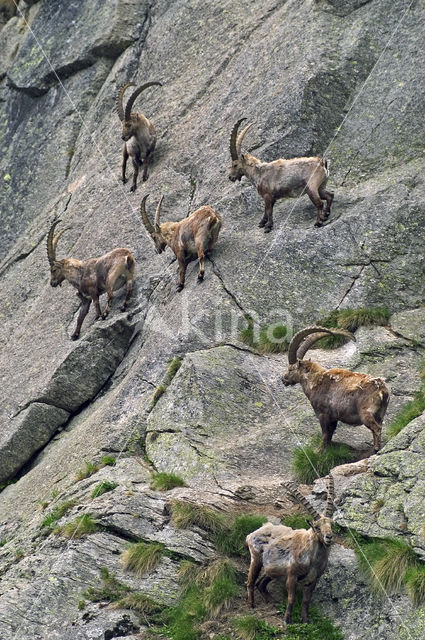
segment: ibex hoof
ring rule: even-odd
[[[123,304],[120,308],[121,313],[122,312],[125,312],[127,309],[127,305]]]
[[[265,226],[266,222],[265,220],[261,220],[258,225],[259,228],[263,228]]]
[[[71,335],[71,340],[75,341],[76,340],[79,338],[79,334],[75,333]]]
[[[177,284],[176,291],[178,292],[182,291],[182,290],[184,287],[184,285],[180,284],[178,286]]]
[[[108,314],[102,314],[103,315],[99,318],[103,321],[106,320]]]
[[[264,233],[268,233],[272,231],[271,230],[274,228],[271,226],[265,226],[264,231]]]
[[[129,181],[125,178],[122,178],[123,185],[124,184],[125,184]]]
[[[130,192],[132,192],[136,191],[137,187],[133,185],[130,189]]]
[[[316,221],[314,225],[316,227],[321,227],[323,226],[323,222],[321,221]]]
[[[202,282],[204,279],[204,273],[199,273],[198,276],[198,283]]]

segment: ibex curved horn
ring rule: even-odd
[[[147,195],[143,197],[141,204],[141,210],[140,208],[142,220],[146,229],[151,235],[155,232],[155,228],[154,227],[151,223],[147,215],[145,205],[146,201],[149,196],[149,194],[147,194]]]
[[[330,329],[319,326],[312,326],[301,330],[294,335],[288,348],[288,362],[290,365],[296,363],[297,359],[302,359],[310,347],[316,342],[327,335],[342,335],[348,339],[356,341],[353,334],[347,331],[340,329]],[[310,339],[305,339],[312,334],[313,334]]]
[[[242,118],[237,121],[232,130],[232,131],[230,139],[230,151],[231,157],[233,161],[238,159],[238,155],[236,143],[238,129],[241,123],[247,119],[248,118]]]
[[[291,482],[289,482],[284,485],[286,489],[295,500],[299,503],[304,506],[307,511],[312,515],[315,520],[321,519],[321,514],[314,508],[304,495],[300,492],[295,484]]]
[[[328,489],[327,500],[324,515],[330,518],[334,511],[335,507],[334,503],[335,495],[334,484],[334,480],[332,474],[329,474],[328,485]]]
[[[162,203],[164,196],[162,195],[157,206],[155,214],[154,221],[155,230],[160,233],[160,211]]]
[[[121,87],[118,92],[116,100],[116,107],[120,121],[124,121],[125,117],[124,115],[123,98],[124,93],[128,87],[132,86],[136,86],[134,82],[128,82]]]
[[[59,238],[65,230],[60,231],[54,238],[54,233],[56,226],[62,221],[59,219],[54,221],[49,230],[47,238],[47,253],[49,264],[52,266],[56,261],[56,248]]]
[[[236,151],[239,157],[241,153],[241,146],[246,133],[253,124],[254,123],[249,123],[251,124],[246,125],[244,129],[238,134],[236,141]]]
[[[134,102],[139,95],[146,89],[151,86],[162,86],[161,82],[149,82],[142,85],[135,90],[131,95],[126,105],[124,113],[124,118],[126,122],[130,119],[132,107]]]

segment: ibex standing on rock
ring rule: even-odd
[[[263,162],[247,152],[241,153],[241,146],[245,135],[252,124],[248,124],[238,135],[238,129],[240,125],[246,118],[242,118],[234,125],[230,140],[230,150],[232,161],[229,174],[230,181],[241,180],[242,176],[246,176],[254,185],[265,203],[265,212],[258,226],[264,228],[265,234],[273,229],[273,208],[276,200],[286,197],[297,197],[305,192],[317,209],[317,218],[314,226],[320,227],[330,215],[334,194],[325,189],[329,174],[327,159],[319,157],[305,157],[289,159],[278,159],[272,162]],[[326,207],[324,211],[322,200],[326,200]]]
[[[56,287],[66,280],[77,289],[77,294],[81,302],[80,310],[75,331],[71,337],[72,341],[78,339],[83,321],[89,310],[92,300],[96,309],[96,319],[100,318],[105,319],[108,314],[114,291],[126,284],[127,291],[125,300],[120,310],[125,310],[132,291],[135,265],[135,260],[129,249],[123,248],[118,248],[100,257],[82,261],[71,258],[56,260],[56,248],[59,239],[66,229],[60,231],[54,236],[55,227],[61,220],[56,220],[52,225],[49,231],[47,241],[47,252],[51,275],[50,283],[52,287]],[[99,301],[99,296],[107,292],[107,302],[102,314]]]
[[[389,391],[383,379],[338,368],[326,369],[315,362],[303,360],[304,355],[313,344],[327,335],[343,335],[355,341],[353,334],[342,330],[314,326],[302,330],[295,334],[288,348],[288,370],[282,379],[285,386],[300,383],[320,423],[323,436],[323,445],[327,446],[331,441],[339,420],[346,424],[356,426],[364,424],[373,434],[373,443],[375,452],[380,449],[382,424],[389,400]]]
[[[198,281],[202,281],[204,277],[204,256],[214,249],[222,223],[221,217],[208,205],[204,205],[181,221],[160,223],[160,210],[163,198],[162,196],[157,207],[153,226],[146,213],[145,205],[148,195],[146,195],[141,202],[141,215],[143,223],[154,242],[157,253],[162,253],[168,245],[176,256],[179,266],[179,283],[176,291],[181,291],[184,287],[187,264],[198,257],[199,265]]]
[[[137,88],[131,95],[124,110],[123,103],[123,95],[126,89],[131,86],[135,86],[135,83],[131,82],[122,86],[119,91],[117,96],[116,105],[119,117],[122,123],[122,139],[124,140],[123,151],[122,174],[122,182],[126,184],[126,166],[129,155],[132,160],[134,172],[132,185],[130,191],[135,191],[137,187],[137,180],[140,166],[144,163],[143,181],[147,180],[148,165],[152,162],[157,137],[155,128],[152,122],[141,113],[131,111],[135,99],[147,88],[154,85],[163,86],[158,82],[149,82]]]
[[[310,529],[293,529],[286,526],[267,523],[247,536],[246,540],[251,556],[247,585],[249,605],[254,608],[254,589],[256,585],[265,600],[269,599],[267,585],[274,578],[283,577],[286,581],[288,599],[284,622],[288,624],[292,623],[292,612],[298,582],[303,586],[302,622],[308,623],[308,608],[316,583],[327,567],[329,552],[333,538],[331,517],[334,509],[334,482],[330,474],[325,511],[321,516],[291,482],[287,487],[290,493],[299,503],[303,505],[313,518]],[[257,580],[261,570],[264,570],[261,578]]]

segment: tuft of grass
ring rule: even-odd
[[[203,506],[178,500],[171,501],[171,517],[173,525],[177,528],[187,528],[194,525],[199,527],[215,535],[226,530],[226,519],[225,515],[214,510]]]
[[[387,431],[388,437],[391,438],[395,437],[404,427],[414,419],[422,414],[425,410],[425,388],[423,388],[417,392],[412,400],[406,404],[388,426]]]
[[[177,475],[171,473],[161,472],[152,474],[152,480],[151,478],[150,488],[155,490],[162,491],[167,491],[172,489],[176,487],[186,487],[187,485],[183,479]]]
[[[87,599],[93,602],[99,602],[103,601],[114,602],[119,600],[129,593],[132,589],[130,587],[118,581],[112,573],[110,573],[106,567],[101,567],[100,572],[100,587],[89,587],[87,590],[83,592],[83,596]]]
[[[356,535],[357,545],[353,546],[355,551],[360,569],[369,576],[373,587],[377,592],[396,593],[405,588],[415,605],[425,602],[425,564],[421,562],[410,545],[402,540],[390,538],[385,539],[371,538],[364,538]]]
[[[318,435],[313,437],[309,443],[301,447],[297,447],[294,451],[292,457],[292,469],[298,481],[303,483],[310,484],[318,477],[322,477],[328,474],[331,469],[335,466],[353,461],[353,455],[347,445],[341,444],[330,443],[326,449],[322,448],[322,437]]]
[[[182,362],[182,358],[180,357],[174,357],[169,363],[167,368],[166,377],[167,383],[170,384],[172,380],[181,366]]]
[[[100,468],[106,466],[115,466],[116,464],[116,458],[112,456],[108,455],[104,456],[100,459],[99,469]]]
[[[240,341],[249,346],[256,349],[261,353],[279,353],[286,352],[289,345],[288,334],[288,330],[286,326],[282,324],[276,323],[263,327],[258,331],[254,330],[253,321],[248,318],[248,326],[240,331],[239,336]]]
[[[282,524],[283,524],[294,529],[309,529],[310,527],[307,521],[311,517],[306,514],[293,514],[285,516],[282,520]]]
[[[91,498],[96,498],[102,495],[107,492],[109,492],[115,489],[118,485],[118,483],[105,480],[98,484],[94,489],[91,494]]]
[[[231,523],[228,529],[224,529],[217,533],[215,540],[217,548],[224,554],[232,556],[247,556],[248,552],[245,541],[248,534],[262,526],[267,521],[267,517],[259,515],[245,514],[235,518]]]
[[[414,605],[419,606],[425,603],[425,565],[420,565],[409,568],[405,575],[405,580],[406,590]]]
[[[88,478],[99,470],[99,465],[89,461],[85,461],[85,467],[82,469],[78,470],[75,478],[75,482]]]
[[[327,328],[340,328],[354,333],[360,326],[384,326],[388,324],[390,313],[386,307],[370,308],[362,307],[364,308],[350,308],[337,310],[333,310],[328,316],[319,320],[319,324]],[[334,336],[330,335],[317,342],[318,348],[331,349],[336,348],[346,343],[348,339],[343,336]]]
[[[159,543],[149,543],[140,542],[129,544],[121,556],[122,563],[125,570],[132,570],[139,576],[153,570],[160,562],[164,554],[165,549],[163,544]]]
[[[90,514],[82,514],[73,521],[68,523],[61,527],[57,527],[54,531],[54,533],[59,534],[67,538],[79,538],[97,532],[100,528],[98,524]]]
[[[165,393],[166,389],[166,385],[162,384],[158,386],[157,386],[154,392],[152,397],[151,408],[155,407],[161,396]]]
[[[205,608],[206,614],[212,617],[216,617],[222,610],[229,607],[233,599],[239,594],[240,590],[237,580],[236,570],[232,563],[225,559],[219,559],[211,564],[205,569],[200,571],[195,581],[198,587],[202,588],[202,603]]]
[[[238,636],[242,640],[272,640],[278,636],[276,634],[282,634],[283,631],[271,626],[266,622],[257,618],[255,615],[248,615],[235,620],[234,623]]]
[[[130,609],[138,612],[139,613],[150,615],[157,613],[163,608],[163,606],[148,596],[142,593],[130,593],[118,599],[113,606],[113,608],[119,608]]]
[[[71,500],[65,501],[55,507],[43,520],[40,527],[50,527],[61,518],[75,505],[76,501],[72,498]]]

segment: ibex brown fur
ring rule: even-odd
[[[327,369],[314,362],[302,359],[310,347],[318,340],[329,334],[342,334],[355,341],[353,334],[345,331],[314,326],[301,330],[293,337],[288,350],[288,370],[283,377],[283,384],[290,385],[300,383],[305,394],[309,400],[318,419],[322,430],[324,447],[330,443],[339,420],[348,425],[358,426],[363,424],[372,432],[374,449],[378,451],[381,445],[382,422],[389,402],[389,391],[383,379],[338,368]]]
[[[322,226],[324,220],[329,217],[334,194],[325,189],[329,175],[327,159],[319,157],[305,157],[289,159],[278,159],[272,162],[263,162],[247,152],[241,153],[241,146],[245,135],[252,124],[248,124],[238,135],[238,129],[240,125],[247,118],[242,118],[234,125],[230,140],[230,150],[232,161],[229,173],[229,179],[233,181],[240,180],[245,175],[254,185],[265,203],[265,211],[258,227],[264,227],[265,233],[270,232],[273,227],[273,208],[276,200],[286,197],[297,197],[305,192],[317,208],[317,218],[314,226]],[[323,200],[326,200],[326,209],[323,208]]]
[[[267,584],[274,578],[283,577],[286,581],[288,599],[284,622],[290,624],[292,620],[292,611],[295,599],[296,587],[299,582],[303,587],[302,622],[308,623],[308,610],[313,591],[319,578],[324,572],[327,566],[330,548],[333,538],[331,517],[333,512],[334,490],[333,478],[330,474],[326,508],[323,514],[318,513],[303,495],[291,483],[286,487],[294,498],[305,507],[313,517],[308,530],[300,529],[295,530],[286,526],[267,523],[247,536],[246,540],[251,556],[247,585],[249,605],[254,608],[254,591],[255,585],[268,601]],[[262,569],[262,576],[257,580]]]
[[[122,139],[124,140],[123,151],[122,174],[122,182],[126,184],[126,166],[129,155],[132,160],[134,172],[132,185],[130,191],[135,191],[137,187],[137,180],[140,166],[144,165],[143,177],[143,181],[147,180],[148,167],[152,160],[157,138],[156,130],[152,122],[141,113],[131,111],[135,99],[147,88],[154,85],[163,86],[158,82],[149,82],[137,88],[131,95],[124,110],[123,103],[123,96],[126,89],[131,86],[135,86],[135,83],[131,82],[122,86],[119,91],[117,96],[116,105],[119,117],[122,123]]]
[[[54,235],[55,227],[61,220],[56,220],[52,225],[49,231],[47,241],[47,252],[51,275],[50,283],[52,287],[56,287],[66,280],[77,289],[77,294],[81,302],[80,310],[75,331],[70,338],[74,340],[78,339],[83,321],[89,310],[92,300],[96,309],[96,319],[100,318],[105,319],[108,314],[114,291],[126,284],[126,298],[120,310],[125,310],[132,291],[135,265],[135,259],[128,248],[117,248],[100,257],[82,261],[71,258],[56,260],[56,249],[59,238],[64,233],[65,228]],[[100,306],[99,296],[107,292],[107,303],[102,313]]]
[[[141,217],[146,228],[154,242],[157,253],[162,253],[168,245],[176,256],[179,266],[179,283],[176,290],[181,291],[184,287],[187,264],[198,257],[199,265],[198,281],[202,281],[204,277],[204,256],[214,249],[222,223],[221,217],[208,205],[204,205],[181,221],[160,223],[160,210],[163,197],[161,197],[155,215],[153,226],[146,213],[145,205],[148,195],[143,198],[141,205]]]

